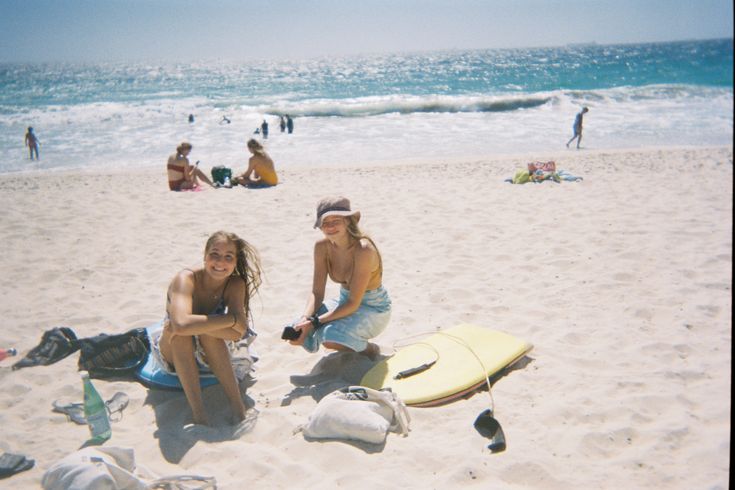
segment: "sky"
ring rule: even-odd
[[[733,0],[258,0],[0,0],[0,62],[184,61],[213,60],[301,59],[360,54],[465,49],[558,46],[570,43],[588,43],[611,44],[733,37]]]

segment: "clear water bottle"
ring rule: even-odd
[[[230,178],[229,176],[225,176],[224,183],[224,187],[229,188],[231,188],[232,187]]]
[[[83,382],[84,400],[84,414],[90,430],[91,438],[85,445],[99,445],[111,438],[111,431],[110,422],[106,406],[102,398],[90,380],[88,372],[82,371],[80,374]]]
[[[17,355],[17,351],[15,348],[11,348],[7,349],[0,348],[0,361],[8,357],[11,357]]]

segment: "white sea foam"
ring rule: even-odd
[[[28,109],[9,115],[0,115],[0,171],[80,167],[161,165],[180,140],[190,140],[195,147],[191,157],[205,165],[243,166],[246,159],[245,143],[264,118],[270,123],[269,150],[280,167],[305,165],[376,164],[387,160],[471,157],[501,153],[558,150],[571,136],[573,117],[583,105],[591,108],[585,119],[583,148],[617,148],[676,145],[730,145],[733,128],[733,94],[731,89],[688,86],[650,86],[589,91],[557,91],[527,95],[485,96],[393,96],[305,101],[297,106],[286,97],[273,97],[256,105],[230,104],[204,97],[170,98],[131,102],[107,102]],[[30,162],[22,139],[27,125],[33,125],[42,144],[40,162]],[[280,134],[276,113],[295,114],[295,134]],[[186,120],[189,113],[196,117],[192,125]],[[224,114],[233,122],[222,124]]]

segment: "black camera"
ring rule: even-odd
[[[285,327],[281,336],[282,340],[297,340],[300,336],[301,332],[297,330],[290,326],[286,326],[288,327]]]

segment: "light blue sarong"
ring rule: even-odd
[[[388,324],[391,313],[391,301],[385,287],[381,286],[365,292],[360,305],[357,310],[348,316],[322,325],[319,329],[313,330],[305,340],[303,346],[309,352],[317,352],[321,343],[328,342],[338,343],[358,352],[364,351],[367,347],[368,340],[377,336],[384,331]],[[324,302],[317,311],[317,315],[321,315],[336,308],[347,301],[349,297],[349,290],[341,287],[339,298],[332,299]]]

